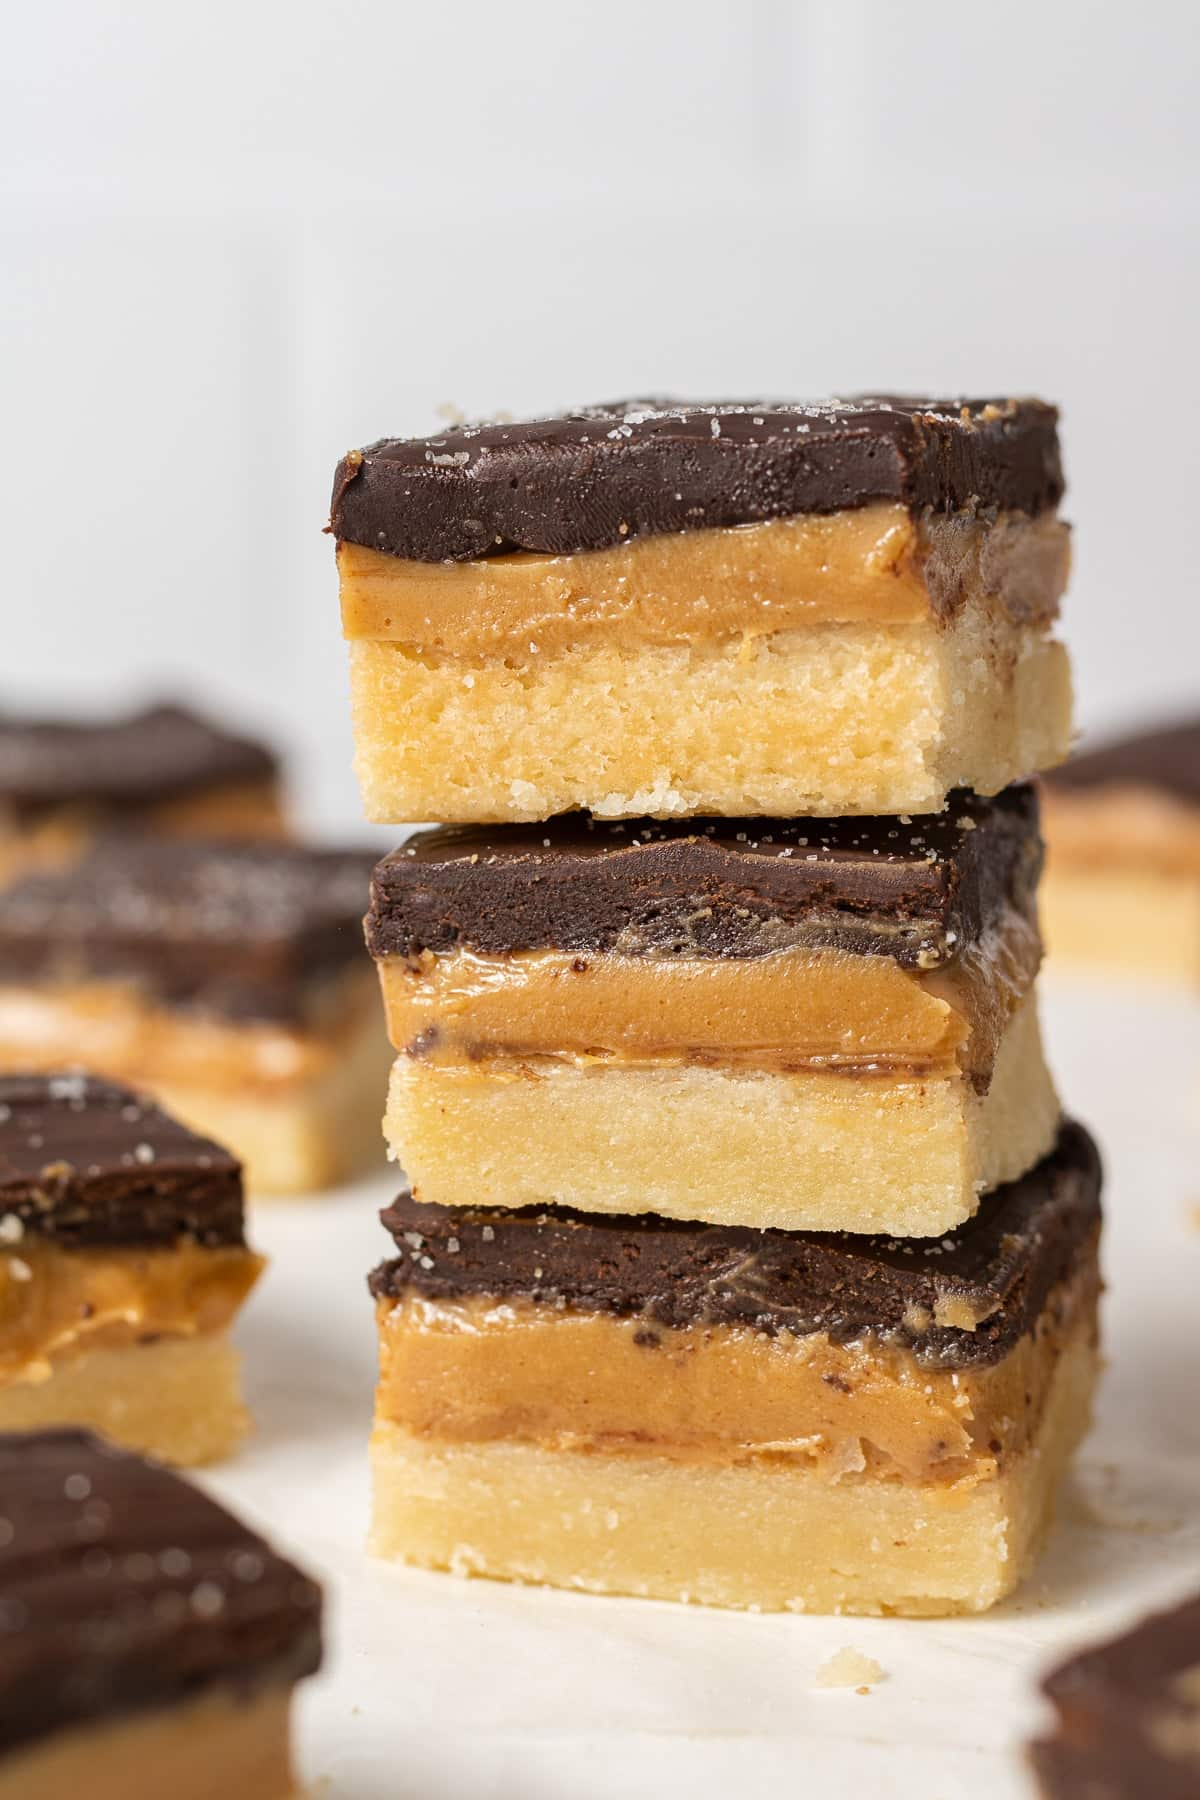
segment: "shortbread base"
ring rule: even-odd
[[[339,1008],[317,1025],[273,1025],[170,1010],[117,983],[0,987],[0,1070],[51,1072],[77,1066],[147,1092],[196,1131],[226,1145],[244,1163],[246,1186],[255,1196],[313,1192],[346,1178],[378,1156],[379,1098],[390,1055],[373,976],[365,968],[346,981]]]
[[[88,1427],[121,1446],[173,1465],[196,1466],[227,1456],[248,1433],[251,1422],[242,1398],[239,1357],[223,1332],[191,1338],[164,1338],[125,1347],[89,1350],[55,1365],[48,1379],[16,1382],[0,1387],[0,1431],[27,1431],[69,1425]]]
[[[350,643],[356,762],[366,813],[371,820],[534,821],[583,807],[601,816],[896,814],[939,811],[955,786],[991,795],[1010,782],[1061,762],[1070,748],[1071,692],[1066,652],[1039,627],[1019,626],[968,610],[950,623],[844,624],[670,646],[577,645],[557,653],[470,659],[423,654],[400,643],[363,639]]]
[[[289,1800],[300,1795],[293,1776],[290,1751],[291,1689],[273,1688],[247,1699],[225,1690],[174,1706],[82,1725],[23,1746],[0,1760],[0,1800],[62,1800],[65,1795],[87,1795],[89,1800],[131,1800],[132,1795],[170,1796],[170,1800]]]
[[[1200,877],[1192,873],[1148,870],[1061,867],[1052,856],[1039,893],[1043,932],[1052,968],[1073,968],[1130,979],[1163,982],[1182,988],[1200,988]]]
[[[838,1480],[772,1459],[701,1467],[653,1455],[580,1453],[519,1442],[449,1443],[416,1439],[390,1423],[377,1423],[373,1437],[374,1505],[370,1549],[380,1556],[431,1568],[571,1589],[763,1611],[939,1616],[984,1611],[1013,1590],[1033,1566],[1050,1523],[1058,1481],[1088,1425],[1097,1357],[1090,1336],[1077,1339],[1060,1360],[1038,1434],[990,1480],[948,1487],[850,1475]]]
[[[595,1212],[637,1213],[786,1230],[845,1230],[915,1237],[941,1235],[975,1214],[981,1192],[1023,1175],[1053,1145],[1061,1111],[1042,1053],[1035,999],[1020,1005],[999,1046],[988,1091],[980,1097],[961,1073],[935,1078],[745,1071],[686,1065],[631,1067],[545,1059],[442,1066],[401,1056],[394,1065],[384,1132],[419,1201],[455,1206],[483,1192],[512,1207],[558,1204]]]

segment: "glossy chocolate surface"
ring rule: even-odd
[[[335,476],[329,529],[339,539],[419,561],[464,560],[522,550],[559,554],[606,547],[646,535],[737,525],[809,512],[826,513],[885,499],[919,509],[1005,508],[1033,514],[1056,505],[1063,491],[1055,408],[1033,399],[935,399],[894,396],[859,396],[826,402],[629,400],[531,421],[457,425],[430,439],[383,439],[343,457]]]
[[[190,1006],[233,1019],[291,1022],[305,1018],[310,990],[362,958],[362,920],[374,856],[370,851],[338,851],[275,843],[175,841],[111,836],[81,861],[65,869],[28,873],[0,893],[0,983],[19,985],[107,980],[128,982],[168,1005]]]
[[[125,1087],[70,1072],[55,1076],[24,1075],[0,1076],[0,1242],[18,1252],[23,1242],[52,1240],[68,1247],[173,1245],[186,1238],[208,1247],[244,1244],[242,1165],[222,1147],[192,1132],[148,1099]]]
[[[318,1668],[321,1652],[321,1595],[316,1585],[192,1483],[81,1431],[0,1435],[0,1753],[55,1732],[136,1712],[182,1704],[222,1685],[248,1695],[270,1683],[290,1684]]]
[[[991,800],[955,793],[944,813],[913,818],[771,819],[606,822],[572,814],[535,826],[450,826],[418,834],[376,868],[366,934],[373,956],[411,958],[463,949],[491,955],[550,949],[585,955],[616,951],[634,956],[752,957],[797,944],[891,956],[905,966],[931,967],[957,957],[999,921],[1007,906],[1030,911],[1041,864],[1036,793],[1022,784]]]
[[[403,1193],[381,1216],[400,1253],[369,1278],[376,1298],[415,1294],[445,1302],[477,1296],[642,1319],[649,1330],[709,1326],[752,1328],[772,1335],[825,1333],[843,1343],[870,1336],[908,1349],[929,1366],[963,1368],[997,1361],[1036,1324],[1051,1293],[1092,1250],[1100,1219],[1101,1166],[1095,1145],[1083,1127],[1069,1122],[1062,1126],[1055,1150],[1025,1176],[986,1196],[976,1217],[943,1239],[901,1240],[872,1235],[767,1231],[666,1220],[653,1215],[598,1215],[560,1208],[508,1210],[485,1203],[453,1208],[422,1204]],[[979,1321],[973,1330],[938,1324],[935,1314],[948,1303],[971,1311]]]

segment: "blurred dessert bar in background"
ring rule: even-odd
[[[526,822],[581,808],[602,816],[869,814],[938,811],[957,786],[989,794],[1067,755],[1072,703],[1067,655],[1052,633],[1070,562],[1055,408],[1031,399],[938,400],[863,397],[817,404],[631,402],[525,422],[454,426],[436,438],[381,441],[347,455],[337,469],[329,526],[338,543],[343,631],[349,641],[358,772],[369,819]]]
[[[240,1800],[290,1800],[299,1793],[290,1753],[293,1690],[322,1661],[320,1588],[240,1521],[181,1477],[79,1431],[0,1436],[0,1480],[4,1529],[0,1536],[0,1800],[62,1800],[70,1794],[124,1800],[136,1795],[174,1800],[208,1800],[222,1793]]]
[[[783,1228],[937,1235],[973,1214],[983,1190],[1021,1175],[1053,1146],[1060,1107],[1042,1055],[1034,988],[1041,952],[1035,897],[1041,861],[1036,792],[1021,784],[990,800],[956,793],[948,812],[923,817],[612,823],[572,814],[536,827],[444,827],[418,834],[376,869],[367,938],[380,970],[395,1060],[385,1130],[419,1200],[452,1206],[484,1184],[511,1207],[544,1204]]]
[[[1200,988],[1200,717],[1102,744],[1075,757],[1044,783],[1044,817],[1048,854],[1041,904],[1047,945],[1056,966],[1078,965]]]
[[[238,1359],[228,1340],[228,1329],[261,1272],[262,1262],[245,1244],[240,1166],[224,1149],[195,1135],[131,1090],[79,1075],[0,1077],[0,1431],[64,1424],[86,1425],[137,1451],[180,1465],[210,1461],[232,1449],[250,1426],[241,1395]]]
[[[79,1066],[150,1091],[195,1129],[226,1143],[245,1165],[248,1187],[263,1192],[303,1191],[327,1186],[363,1163],[379,1145],[379,1091],[389,1064],[375,978],[361,938],[374,852],[232,841],[224,844],[112,836],[68,868],[27,873],[0,892],[0,1069],[27,1071]]]
[[[0,711],[0,880],[26,866],[62,863],[83,852],[99,832],[116,827],[165,835],[280,836],[285,828],[278,762],[273,752],[262,744],[229,733],[184,708],[161,704],[131,716],[89,721],[36,718]]]
[[[1019,1180],[988,1195],[972,1221],[941,1240],[805,1234],[555,1210],[511,1211],[481,1195],[475,1204],[429,1208],[404,1195],[383,1215],[397,1254],[373,1274],[381,1355],[373,1447],[375,1552],[417,1564],[574,1588],[757,1609],[942,1614],[983,1610],[1011,1591],[1028,1571],[1046,1531],[1060,1474],[1087,1425],[1096,1371],[1100,1160],[1085,1130],[1066,1123],[1051,1154]]]
[[[1196,1800],[1200,1792],[1200,1594],[1152,1616],[1118,1638],[1083,1653],[1051,1672],[1042,1687],[1057,1713],[1054,1733],[1032,1745],[1032,1759],[1045,1800]]]

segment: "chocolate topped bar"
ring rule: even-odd
[[[651,1216],[604,1216],[559,1208],[511,1210],[483,1205],[448,1208],[416,1202],[404,1193],[381,1216],[401,1254],[375,1270],[369,1284],[377,1299],[415,1293],[438,1301],[488,1296],[645,1320],[653,1343],[653,1327],[744,1326],[773,1335],[823,1332],[841,1343],[868,1336],[905,1346],[930,1367],[965,1367],[998,1361],[1036,1322],[1052,1289],[1065,1277],[1100,1224],[1100,1159],[1083,1126],[1064,1123],[1053,1152],[1026,1175],[993,1191],[972,1220],[940,1240],[900,1240],[868,1235],[790,1232],[688,1223]]]
[[[817,403],[751,401],[690,403],[661,398],[629,400],[531,421],[456,425],[429,439],[384,439],[344,456],[336,472],[329,528],[338,539],[420,561],[465,560],[523,550],[561,555],[623,543],[637,536],[737,525],[804,513],[826,513],[882,500],[920,509],[1004,508],[1034,514],[1056,505],[1063,491],[1055,408],[1034,399],[935,399],[893,396],[863,396]]]
[[[1033,1746],[1033,1758],[1046,1794],[1058,1800],[1194,1800],[1200,1793],[1200,1598],[1198,1594],[1172,1609],[1155,1614],[1118,1639],[1081,1654],[1053,1671],[1042,1686],[1058,1713],[1057,1735]]]
[[[1036,793],[1022,784],[991,800],[954,794],[945,813],[907,819],[890,817],[609,822],[572,814],[536,826],[444,827],[419,834],[379,864],[373,879],[367,938],[373,956],[410,958],[462,949],[492,955],[550,948],[584,955],[611,951],[634,956],[752,957],[797,944],[889,955],[905,966],[931,967],[949,960],[982,936],[1008,906],[1031,909],[1041,862]]]
[[[219,1683],[247,1695],[273,1684],[289,1684],[319,1667],[321,1605],[319,1588],[215,1502],[176,1475],[77,1430],[0,1436],[0,1751],[7,1752],[64,1727],[114,1718],[198,1696]]]
[[[173,1245],[185,1237],[207,1247],[244,1244],[241,1165],[225,1149],[193,1132],[131,1089],[80,1074],[0,1076],[0,1241],[13,1248],[27,1235],[76,1247],[103,1245]]]
[[[1200,804],[1200,718],[1193,718],[1156,730],[1137,733],[1099,745],[1074,757],[1053,773],[1052,784],[1057,788],[1136,787],[1163,791],[1185,801]]]
[[[312,988],[350,967],[362,954],[361,920],[374,854],[259,842],[164,842],[132,837],[109,837],[81,861],[63,870],[29,873],[0,893],[0,982],[125,980],[168,1004],[193,1006],[233,1019],[289,1022],[303,1018]]]
[[[60,806],[99,807],[121,813],[151,807],[208,789],[271,781],[278,773],[277,759],[264,745],[222,730],[185,708],[160,704],[125,718],[91,722],[28,717],[12,713],[0,714],[0,801],[22,817]]]

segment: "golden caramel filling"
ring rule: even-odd
[[[1106,870],[1123,867],[1141,873],[1200,877],[1200,808],[1163,791],[1132,785],[1113,785],[1087,789],[1057,788],[1049,783],[1043,791],[1042,821],[1052,869]]]
[[[235,1316],[264,1268],[264,1259],[241,1245],[205,1248],[186,1241],[170,1249],[91,1248],[69,1249],[27,1236],[0,1256],[0,1383],[47,1380],[56,1363],[91,1350],[131,1344],[159,1336],[192,1336],[221,1332]]]
[[[1094,1334],[1097,1285],[1094,1249],[1077,1276],[1054,1296],[1036,1330],[1020,1339],[1000,1362],[956,1370],[924,1368],[910,1352],[867,1342],[839,1345],[824,1334],[767,1336],[748,1327],[665,1328],[644,1319],[574,1312],[520,1300],[432,1301],[416,1295],[377,1303],[381,1363],[375,1417],[421,1439],[451,1442],[515,1440],[553,1449],[650,1453],[678,1460],[728,1464],[766,1457],[786,1458],[835,1478],[861,1472],[911,1482],[959,1483],[990,1478],[1005,1458],[1022,1450],[1036,1428],[1050,1381],[1066,1340],[1081,1331]],[[962,1313],[943,1322],[965,1325]]]
[[[242,1800],[292,1800],[300,1791],[294,1786],[290,1749],[291,1687],[273,1687],[255,1696],[220,1689],[177,1704],[83,1724],[38,1739],[0,1761],[0,1800],[63,1800],[63,1795],[87,1795],[89,1800],[130,1800],[133,1795],[170,1796],[172,1800],[208,1800],[220,1793]]]
[[[137,811],[133,816],[136,828],[157,835],[176,837],[209,836],[216,838],[279,838],[288,835],[280,801],[273,782],[228,784]],[[0,882],[6,882],[31,869],[64,867],[84,855],[111,817],[94,808],[58,807],[31,820],[0,813]]]
[[[456,563],[420,563],[343,541],[337,547],[344,635],[349,639],[394,640],[437,656],[552,654],[598,633],[615,645],[673,645],[763,635],[821,624],[871,621],[892,624],[947,617],[972,600],[997,607],[1017,623],[1050,622],[1065,587],[1069,560],[1069,529],[1052,515],[1001,514],[996,520],[969,514],[915,518],[901,505],[883,502],[827,515],[811,514],[731,527],[643,537],[613,548],[556,556],[525,552]]]
[[[588,957],[553,951],[487,956],[464,950],[424,957],[416,968],[395,957],[379,963],[389,1035],[396,1050],[435,1063],[460,1064],[494,1058],[550,1057],[632,1064],[691,1061],[786,1071],[813,1069],[858,1073],[953,1074],[961,1065],[986,1084],[1003,1030],[1035,975],[1041,952],[1035,926],[1014,912],[992,940],[939,971],[906,970],[889,956],[791,948],[748,959],[626,956],[607,952]]]
[[[158,1006],[133,986],[114,981],[81,981],[76,984],[0,987],[0,1069],[37,1072],[79,1065],[154,1091],[177,1082],[268,1094],[335,1069],[348,1043],[377,1005],[368,971],[358,970],[330,986],[306,1025],[277,1025],[248,1020],[229,1020]]]

